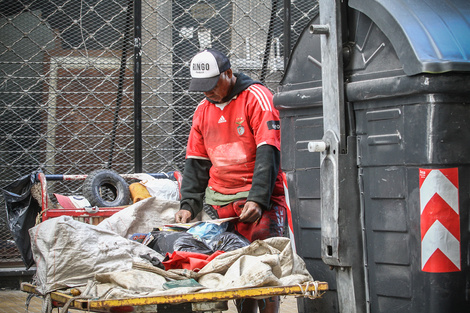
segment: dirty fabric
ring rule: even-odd
[[[308,272],[304,261],[297,255],[293,251],[289,239],[284,237],[274,237],[263,240],[258,240],[246,247],[225,253],[217,257],[203,268],[203,269],[194,275],[200,284],[215,289],[226,289],[233,288],[290,285],[304,283],[313,279]]]
[[[104,283],[117,286],[135,293],[160,291],[164,290],[162,286],[166,281],[165,277],[157,274],[140,270],[135,270],[131,269],[126,271],[105,273],[95,275],[95,279],[97,282]]]
[[[197,272],[185,269],[171,269],[167,271],[135,263],[132,270],[120,271],[111,273],[97,274],[94,280],[88,283],[94,285],[93,293],[87,295],[101,299],[115,299],[129,297],[140,297],[185,294],[199,292],[221,291],[255,287],[280,286],[290,286],[305,283],[313,280],[312,276],[307,271],[303,260],[291,251],[290,239],[282,237],[277,237],[255,242],[249,246],[219,255]],[[163,291],[163,286],[152,286],[154,281],[156,285],[163,280],[155,278],[159,276],[168,280],[183,280],[192,278],[203,286],[197,287],[182,287]],[[79,288],[83,292],[88,288],[84,286]],[[150,278],[144,278],[148,271]],[[138,286],[142,280],[142,289]]]
[[[104,273],[116,271],[123,271],[131,269],[133,261],[150,262],[140,256],[147,255],[163,260],[163,256],[146,246],[120,236],[113,232],[101,229],[96,226],[77,221],[67,216],[62,216],[47,220],[30,229],[31,245],[33,254],[37,269],[35,278],[39,293],[44,294],[65,287],[71,287],[87,283],[88,280],[94,278],[95,273]]]
[[[112,231],[123,237],[127,238],[135,233],[147,233],[152,231],[155,227],[164,225],[174,223],[175,219],[175,214],[179,209],[180,205],[179,201],[171,200],[163,200],[155,197],[151,197],[140,201],[114,214],[110,217],[101,222],[98,226],[99,228]],[[193,220],[197,221],[210,219],[204,211]]]
[[[155,226],[165,224],[174,223],[174,215],[179,209],[179,202],[172,200],[163,200],[153,197],[138,202],[114,214],[110,217],[101,222],[98,226],[99,228],[112,231],[126,238],[135,233],[143,233],[152,231]]]

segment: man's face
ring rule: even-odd
[[[230,91],[231,85],[231,78],[232,76],[231,69],[220,74],[219,80],[218,81],[216,85],[212,90],[203,93],[206,97],[214,102],[219,103],[227,96]]]

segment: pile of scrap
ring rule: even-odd
[[[73,288],[80,291],[82,296],[97,299],[111,299],[150,296],[169,294],[184,294],[202,291],[216,291],[265,286],[282,286],[300,284],[314,280],[308,272],[302,259],[293,252],[288,238],[280,237],[254,242],[243,247],[221,253],[211,259],[204,267],[191,270],[181,268],[163,269],[160,264],[168,257],[147,245],[129,238],[136,233],[150,233],[157,226],[173,223],[174,214],[179,208],[179,201],[163,200],[152,197],[138,202],[115,214],[96,226],[80,222],[65,216],[48,220],[30,229],[33,255],[37,266],[35,282],[37,292],[44,295],[54,291]]]

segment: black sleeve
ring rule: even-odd
[[[209,171],[212,165],[212,163],[208,160],[188,158],[185,162],[181,187],[181,196],[180,209],[187,210],[191,212],[193,219],[202,209],[205,190],[208,184],[209,176]]]
[[[276,147],[265,144],[257,148],[255,166],[251,190],[250,191],[247,200],[253,201],[259,204],[263,210],[268,208],[270,204],[270,199],[274,188],[280,165],[280,152]]]

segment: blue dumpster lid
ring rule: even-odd
[[[349,0],[349,6],[367,15],[384,33],[391,42],[400,60],[407,75],[412,75],[420,73],[440,73],[452,71],[470,71],[470,0],[353,0]]]

